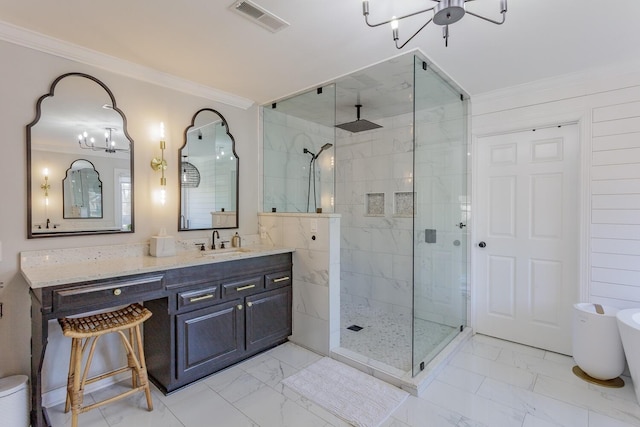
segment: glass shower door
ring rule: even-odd
[[[414,376],[454,338],[467,323],[467,223],[469,216],[469,203],[467,191],[467,101],[461,99],[460,91],[444,79],[420,57],[416,56],[414,67],[414,228],[413,238],[414,258],[412,372]]]

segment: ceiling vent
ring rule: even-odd
[[[230,9],[270,31],[274,33],[279,31],[289,26],[290,24],[270,12],[250,1],[244,0],[234,2],[230,7]]]

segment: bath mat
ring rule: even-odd
[[[284,384],[308,399],[329,411],[338,417],[358,427],[377,427],[386,420],[389,416],[407,397],[408,393],[360,371],[330,358],[325,357],[295,374],[283,380]]]

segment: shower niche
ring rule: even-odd
[[[422,55],[412,52],[336,79],[331,84],[263,106],[264,190],[264,212],[315,212],[314,200],[323,212],[340,214],[340,346],[331,351],[365,364],[372,360],[386,372],[403,378],[415,376],[467,326],[467,230],[455,226],[468,221],[469,208],[467,187],[468,117],[468,96]],[[428,228],[439,236],[435,243],[426,243],[425,232]],[[352,325],[362,326],[358,332],[347,328]],[[321,153],[313,162],[310,153]]]

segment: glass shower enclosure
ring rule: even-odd
[[[340,347],[356,358],[373,362],[387,373],[397,376],[415,375],[453,339],[467,323],[467,224],[469,212],[467,185],[468,97],[420,54],[409,53],[347,75],[321,87],[263,107],[264,192],[263,207],[265,212],[333,212],[341,214],[340,292],[341,318]]]

